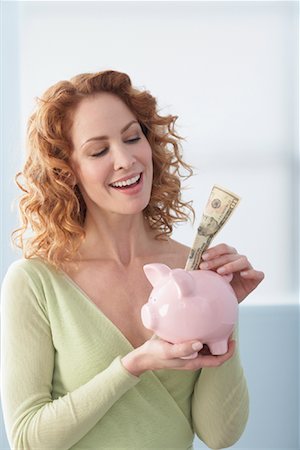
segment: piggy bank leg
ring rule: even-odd
[[[212,355],[220,355],[225,354],[228,350],[228,339],[225,339],[223,340],[211,343],[207,343],[207,344]]]

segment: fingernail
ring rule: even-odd
[[[220,274],[225,273],[226,269],[224,267],[220,267],[222,268],[217,269],[217,272]]]
[[[208,267],[208,263],[206,262],[204,262],[200,264],[200,269],[207,269]]]
[[[205,259],[203,260],[208,259],[209,255],[208,253],[203,253],[202,255],[202,259]]]
[[[198,351],[196,350],[200,350],[202,347],[202,343],[200,342],[196,342],[192,344],[192,349]]]
[[[248,274],[248,272],[246,271],[242,271],[240,272],[241,276],[247,276]]]

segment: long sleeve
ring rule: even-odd
[[[195,386],[192,401],[192,416],[194,429],[197,435],[209,448],[216,449],[225,448],[231,446],[238,441],[244,430],[248,419],[249,411],[249,398],[246,380],[243,371],[240,360],[238,348],[238,330],[236,325],[234,332],[234,338],[236,341],[236,348],[233,357],[220,366],[215,368],[203,368]]]
[[[139,382],[140,378],[133,376],[123,367],[119,356],[113,359],[107,368],[73,391],[56,399],[52,398],[52,382],[55,360],[55,351],[46,304],[43,300],[41,289],[22,268],[17,266],[9,269],[2,284],[1,303],[1,396],[4,419],[9,441],[12,449],[25,450],[61,450],[70,448],[92,429],[95,425],[118,400],[124,394]]]

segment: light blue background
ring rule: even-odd
[[[196,226],[212,184],[222,184],[242,196],[242,203],[215,243],[223,241],[233,244],[267,274],[265,281],[240,307],[240,339],[241,357],[248,381],[250,394],[250,418],[244,434],[234,449],[299,449],[299,306],[298,302],[299,246],[299,104],[298,100],[299,84],[298,56],[299,52],[299,10],[296,2],[135,2],[2,2],[1,165],[1,279],[12,261],[21,256],[9,245],[9,235],[17,223],[17,214],[12,205],[19,194],[12,179],[24,160],[24,132],[26,120],[33,106],[33,99],[54,82],[81,72],[112,68],[129,72],[135,85],[147,87],[157,97],[165,113],[179,114],[179,132],[187,137],[184,149],[186,159],[199,169],[185,196],[193,199],[197,215]],[[192,244],[194,232],[187,224],[175,230],[174,237],[188,245]],[[1,450],[8,449],[4,425],[1,421]],[[195,448],[207,448],[196,439]]]

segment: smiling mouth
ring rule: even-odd
[[[109,186],[115,189],[122,190],[130,189],[130,188],[134,187],[140,183],[142,178],[142,173],[140,173],[138,179],[132,183],[128,184],[126,184],[125,180],[124,182],[117,183],[121,185],[111,184]],[[126,182],[128,183],[128,181]]]

